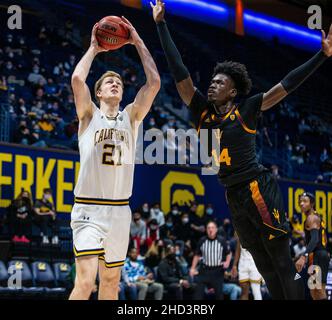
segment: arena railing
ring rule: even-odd
[[[8,105],[4,104],[0,104],[0,141],[7,142],[9,142],[10,126],[10,116],[8,110]]]

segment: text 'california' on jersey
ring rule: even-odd
[[[196,127],[201,133],[203,129],[207,129],[209,136],[209,155],[213,155],[213,148],[211,151],[211,135],[217,133],[217,139],[220,140],[220,154],[215,156],[220,165],[218,175],[222,184],[227,187],[233,186],[248,181],[267,169],[258,163],[256,152],[256,136],[257,118],[260,112],[263,98],[263,93],[258,94],[246,99],[237,105],[234,105],[228,113],[224,115],[219,115],[212,103],[207,100],[197,88],[189,106],[189,109]]]
[[[115,200],[122,199],[129,199],[132,193],[136,145],[139,122],[132,124],[126,107],[114,120],[109,120],[101,110],[94,105],[94,109],[93,116],[88,126],[85,130],[79,137],[80,167],[78,178],[74,191],[75,199],[111,199]]]

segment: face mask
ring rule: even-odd
[[[151,225],[150,228],[152,230],[156,230],[158,226],[154,225]]]
[[[14,56],[13,52],[10,52],[8,56],[11,58],[15,57]]]
[[[189,222],[189,218],[185,218],[181,220],[183,221],[182,222],[185,224],[187,224]]]
[[[209,215],[213,214],[213,209],[212,208],[208,208],[206,211],[207,214]]]
[[[51,196],[50,194],[46,194],[45,197],[46,200],[48,200],[52,197]]]
[[[156,208],[155,210],[154,208],[154,212],[157,214],[159,214],[160,210],[161,209]]]
[[[150,211],[149,210],[149,208],[147,207],[143,207],[143,211],[146,212]]]
[[[176,253],[176,256],[180,256],[180,254],[181,256],[180,251],[176,251],[175,255]]]
[[[172,210],[172,214],[175,215],[176,215],[180,212],[177,210]]]
[[[174,225],[171,223],[166,223],[166,226],[170,228]]]

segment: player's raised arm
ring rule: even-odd
[[[88,87],[86,81],[88,75],[93,61],[95,57],[98,53],[104,51],[108,51],[99,46],[96,38],[96,34],[98,23],[94,25],[92,32],[90,47],[84,55],[76,66],[71,79],[71,83],[74,95],[77,115],[81,122],[86,120],[90,121],[92,114],[92,102],[90,92]],[[82,129],[81,124],[80,125],[80,129]],[[85,125],[82,123],[84,127]]]
[[[160,77],[155,63],[150,53],[142,40],[133,26],[126,18],[122,16],[122,21],[124,21],[119,24],[122,24],[129,29],[130,33],[129,43],[133,44],[136,48],[141,59],[146,77],[146,82],[141,88],[137,94],[135,99],[133,103],[131,104],[132,108],[130,113],[132,120],[142,121],[146,115],[148,113],[157,94],[160,89]]]
[[[313,57],[308,61],[289,73],[281,82],[264,94],[263,99],[261,110],[264,111],[272,107],[279,102],[285,97],[300,86],[304,81],[322,65],[325,60],[332,56],[332,23],[330,27],[329,33],[326,38],[325,32],[322,29],[322,49]]]
[[[159,37],[170,69],[171,73],[175,80],[177,89],[182,99],[186,105],[189,105],[194,95],[196,89],[195,88],[192,80],[188,71],[186,67],[183,63],[181,56],[174,43],[169,32],[166,22],[164,18],[165,10],[165,4],[160,0],[156,0],[155,6],[151,1],[150,4],[153,10],[153,17],[156,23]]]

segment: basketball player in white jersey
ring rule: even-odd
[[[96,37],[97,24],[93,27],[90,47],[77,65],[73,73],[71,82],[74,94],[76,109],[79,120],[79,130],[80,170],[74,192],[75,196],[75,203],[73,207],[71,218],[76,266],[76,275],[74,288],[69,299],[89,299],[95,284],[97,274],[99,270],[99,299],[117,299],[120,276],[128,248],[131,217],[129,201],[132,192],[136,142],[138,127],[148,112],[160,88],[160,78],[155,63],[144,43],[128,20],[122,17],[123,23],[130,31],[129,43],[135,46],[142,62],[146,77],[146,83],[139,91],[134,101],[121,111],[119,109],[123,93],[123,83],[120,75],[111,71],[106,72],[95,84],[95,96],[99,104],[99,108],[93,103],[90,94],[86,81],[92,63],[96,55],[105,50],[99,46]]]
[[[252,256],[248,250],[244,249],[241,244],[236,234],[237,241],[237,245],[233,265],[231,272],[232,277],[235,278],[238,276],[241,289],[242,289],[240,300],[249,300],[249,287],[251,287],[254,300],[262,300],[261,289],[261,283],[263,279],[256,266]]]

